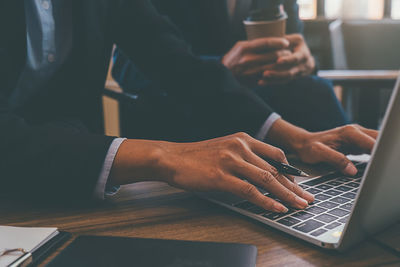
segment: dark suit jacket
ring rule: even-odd
[[[73,4],[73,49],[69,59],[48,83],[31,96],[16,96],[20,98],[26,97],[22,105],[16,106],[10,99],[25,63],[26,53],[26,33],[23,0],[8,1],[0,0],[0,191],[23,191],[34,197],[50,197],[69,201],[87,199],[91,197],[109,146],[113,138],[102,135],[102,118],[101,97],[112,47],[115,42],[151,79],[162,83],[171,95],[182,95],[202,101],[209,99],[215,99],[220,102],[220,109],[207,111],[214,114],[218,125],[214,125],[221,134],[239,131],[253,133],[258,130],[271,111],[257,96],[240,86],[222,65],[210,62],[204,62],[191,54],[186,44],[172,24],[160,16],[146,0],[71,0]]]

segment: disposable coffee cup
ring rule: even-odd
[[[285,36],[286,30],[286,26],[287,14],[283,9],[282,4],[274,8],[262,9],[252,11],[250,16],[243,21],[245,28],[248,40],[250,40],[267,37],[281,37]]]

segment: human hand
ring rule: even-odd
[[[196,143],[189,144],[173,145],[167,148],[167,157],[165,157],[163,165],[172,170],[167,180],[170,185],[192,191],[228,191],[265,209],[277,212],[286,212],[286,208],[278,202],[261,194],[253,184],[260,186],[295,208],[305,208],[309,202],[313,202],[313,196],[293,182],[293,177],[287,178],[282,175],[272,166],[262,159],[268,158],[287,163],[284,153],[279,149],[254,139],[243,133]],[[249,180],[249,184],[241,179]]]
[[[284,153],[279,149],[254,139],[243,133],[233,135],[200,142],[191,143],[147,142],[147,147],[140,148],[143,141],[128,140],[118,151],[112,171],[113,184],[123,184],[146,180],[133,177],[153,177],[153,179],[165,181],[173,186],[192,191],[223,191],[232,193],[265,209],[277,212],[286,212],[287,208],[280,203],[263,195],[254,185],[260,186],[279,198],[284,202],[295,208],[306,208],[314,199],[312,195],[304,190],[295,183],[293,177],[288,178],[278,173],[278,171],[263,159],[268,158],[287,163]],[[138,170],[143,169],[143,165],[152,165],[148,172]],[[146,154],[152,154],[153,160],[146,160]],[[141,164],[132,169],[132,164],[138,164],[137,160]],[[132,162],[132,157],[138,158]],[[155,148],[156,152],[150,152]],[[242,181],[244,179],[250,182]]]
[[[276,63],[264,67],[263,77],[259,80],[258,85],[263,86],[269,83],[282,83],[287,82],[297,77],[309,75],[314,71],[315,67],[315,61],[302,35],[300,34],[292,34],[284,36],[290,43],[290,48],[292,53],[286,55],[282,55],[277,59]]]
[[[293,150],[303,162],[312,164],[317,163],[328,163],[334,166],[345,175],[353,176],[358,172],[353,163],[344,155],[349,154],[356,154],[371,153],[379,132],[375,130],[367,129],[359,125],[349,125],[321,132],[311,133],[280,120],[271,129],[272,131],[285,132],[278,137],[273,136],[277,133],[272,132],[271,138],[278,139],[277,143],[286,143],[288,149]]]
[[[238,80],[246,85],[256,85],[258,80],[262,77],[265,67],[276,63],[277,59],[282,58],[284,59],[289,57],[292,53],[289,49],[290,42],[284,38],[269,37],[271,38],[263,38],[247,41],[238,41],[229,52],[222,57],[222,62],[227,68],[231,70],[234,75]]]

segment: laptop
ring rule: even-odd
[[[383,121],[381,130],[369,162],[356,165],[360,172],[354,177],[349,177],[339,173],[332,173],[299,183],[305,190],[315,195],[315,202],[311,204],[304,210],[291,209],[288,213],[283,214],[267,211],[249,202],[228,193],[200,193],[202,197],[265,224],[316,245],[328,249],[345,250],[350,247],[400,221],[400,210],[398,206],[400,202],[400,121],[399,117],[400,111],[400,75],[397,81]],[[264,190],[260,189],[263,194],[277,200],[274,196]]]

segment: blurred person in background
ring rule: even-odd
[[[281,116],[286,120],[310,131],[321,131],[348,124],[348,119],[334,93],[333,87],[330,82],[315,75],[316,71],[315,61],[302,35],[303,25],[298,15],[298,6],[295,0],[287,0],[282,3],[288,16],[286,34],[283,38],[271,37],[247,41],[243,21],[254,9],[265,8],[277,1],[273,0],[194,0],[190,1],[180,0],[151,0],[160,13],[166,16],[177,25],[183,36],[190,44],[193,52],[204,60],[220,62],[233,73],[234,77],[244,86],[250,88],[275,111],[270,123]],[[124,122],[129,134],[136,137],[177,140],[195,140],[207,137],[200,133],[205,126],[201,122],[202,115],[207,107],[207,103],[169,95],[163,85],[146,77],[138,66],[124,54],[123,50],[117,48],[114,54],[113,76],[125,92],[134,94],[139,97],[130,107],[126,105],[127,112],[139,112],[146,115]]]

